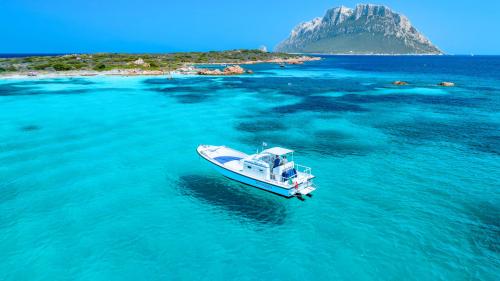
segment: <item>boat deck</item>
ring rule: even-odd
[[[301,195],[307,195],[314,191],[315,189],[316,191],[316,188],[312,186],[308,186],[308,187],[303,188],[298,191]]]
[[[221,165],[228,168],[232,170],[241,171],[241,166],[238,161],[245,158],[249,156],[248,155],[239,151],[223,146],[219,146],[217,147],[209,148],[205,149],[201,152],[211,159],[212,159]]]

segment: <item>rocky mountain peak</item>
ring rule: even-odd
[[[276,47],[276,51],[295,52],[332,53],[395,54],[441,54],[440,50],[436,47],[423,35],[417,31],[406,17],[393,11],[388,6],[369,4],[359,4],[353,9],[342,6],[327,10],[324,16],[297,25],[292,31],[289,37]]]

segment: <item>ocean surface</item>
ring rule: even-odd
[[[283,68],[270,64],[252,65],[253,75],[226,77],[177,77],[171,80],[159,77],[108,77],[0,80],[0,280],[455,280],[500,280],[500,57],[329,56],[320,61]],[[215,172],[194,150],[200,144],[226,145],[252,154],[263,143],[296,149],[295,161],[313,168],[318,188],[312,197],[305,200],[287,199],[230,181]],[[436,85],[443,81],[454,81],[457,87],[445,88]],[[392,86],[394,80],[409,81],[409,86]]]

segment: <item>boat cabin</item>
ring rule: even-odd
[[[296,176],[297,172],[294,167],[295,167],[293,159],[293,150],[291,150],[279,147],[274,147],[262,151],[257,154],[251,155],[243,160],[243,173],[260,178],[282,182],[286,182]]]

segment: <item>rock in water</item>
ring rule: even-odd
[[[242,74],[246,71],[243,68],[238,65],[234,65],[226,67],[223,71],[225,74],[230,75]]]
[[[354,9],[339,7],[328,10],[324,17],[301,23],[292,30],[290,36],[276,47],[275,51],[283,52],[306,53],[367,54],[442,54],[441,50],[436,47],[423,35],[414,28],[406,17],[395,12],[383,5],[359,4]]]
[[[408,82],[404,81],[395,81],[394,80],[393,85],[404,86],[404,85],[408,85]]]
[[[220,69],[210,70],[212,69],[201,69],[196,73],[199,75],[235,75],[244,74],[245,70],[241,67],[238,65],[227,66],[222,72]]]
[[[452,82],[442,82],[438,84],[440,85],[438,86],[449,87],[453,87],[456,85]]]

